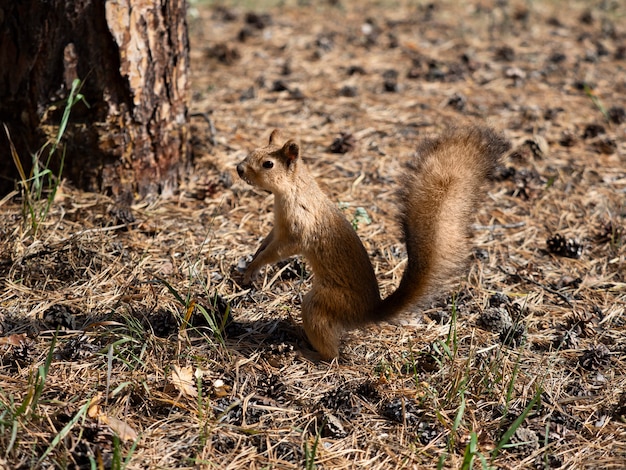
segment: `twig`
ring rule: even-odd
[[[0,201],[0,206],[4,205],[4,204],[16,195],[18,194],[18,191],[14,190],[8,194],[3,198]]]
[[[561,298],[568,306],[573,307],[573,305],[570,298],[566,295],[539,282],[527,277],[521,275],[517,273],[511,274],[507,272],[500,266],[499,268],[501,272],[511,276],[514,276],[526,282],[531,283]]]
[[[115,230],[137,224],[137,222],[133,223],[127,224],[122,224],[114,226],[93,228],[79,231],[65,238],[51,243],[46,247],[46,246],[42,249],[33,253],[26,254],[16,260],[15,261],[21,263],[30,259],[31,259],[52,254],[63,249],[67,243],[85,234],[109,231]],[[0,261],[0,266],[10,265],[14,260],[9,259]]]
[[[502,224],[482,225],[476,224],[472,225],[472,230],[487,230],[492,231],[496,229],[502,229],[519,228],[524,226],[527,224],[523,221],[520,222],[507,224]]]
[[[194,113],[190,114],[190,117],[201,117],[205,119],[209,126],[209,140],[212,146],[217,146],[216,135],[216,130],[213,121],[210,116],[212,113],[212,111],[208,111],[206,112],[202,112]]]

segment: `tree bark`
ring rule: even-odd
[[[8,125],[10,135],[24,168],[30,168],[33,154],[57,132],[66,99],[74,79],[79,78],[83,85],[81,91],[89,106],[79,102],[72,110],[63,142],[66,146],[63,176],[81,189],[107,192],[114,195],[131,194],[141,197],[158,192],[168,192],[176,187],[189,155],[187,108],[188,84],[188,43],[185,0],[0,0],[0,120]],[[0,129],[0,193],[13,189],[14,166],[4,128]],[[58,171],[62,152],[58,152],[51,163],[52,171]]]

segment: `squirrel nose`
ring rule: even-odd
[[[243,178],[244,172],[244,168],[242,163],[239,163],[237,166],[237,171],[240,178]]]

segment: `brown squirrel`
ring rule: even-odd
[[[282,141],[278,130],[272,132],[267,146],[253,150],[237,167],[238,175],[249,184],[274,194],[274,227],[260,245],[244,274],[244,284],[252,282],[262,267],[300,253],[310,263],[313,273],[312,289],[304,297],[302,305],[303,326],[310,342],[325,360],[337,357],[340,337],[345,330],[389,319],[414,305],[461,269],[468,254],[468,226],[485,182],[492,173],[500,158],[509,148],[509,143],[493,130],[479,127],[449,130],[439,137],[423,141],[404,176],[399,190],[400,219],[407,250],[408,262],[398,289],[383,300],[380,296],[378,283],[367,253],[355,231],[338,207],[321,190],[302,160],[299,145],[293,140]]]

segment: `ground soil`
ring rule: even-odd
[[[189,14],[192,66],[193,163],[178,193],[129,205],[103,195],[82,193],[64,181],[48,214],[34,234],[19,193],[0,204],[0,468],[416,468],[625,468],[626,460],[626,10],[622,2],[486,1],[462,2],[315,2],[262,7],[192,4]],[[251,149],[264,144],[275,127],[299,140],[306,160],[328,195],[342,207],[369,251],[384,294],[393,291],[404,266],[404,248],[395,221],[395,183],[419,141],[452,126],[490,125],[513,143],[475,216],[469,266],[455,280],[402,322],[374,326],[346,334],[337,361],[318,362],[300,327],[299,304],[310,283],[308,266],[298,257],[269,268],[253,288],[242,286],[242,270],[272,225],[272,198],[237,179],[235,166]]]

